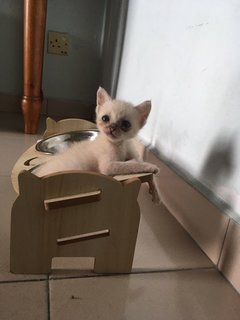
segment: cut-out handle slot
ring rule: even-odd
[[[33,157],[29,159],[24,162],[25,167],[26,166],[30,166],[31,165],[31,161],[36,159],[39,157]]]
[[[101,198],[101,190],[91,192],[83,193],[75,195],[61,197],[44,200],[44,205],[46,210],[58,209],[61,208],[79,205],[81,204],[95,202],[100,200]]]
[[[77,242],[89,240],[104,237],[106,237],[110,235],[110,233],[109,229],[105,229],[105,230],[96,231],[94,232],[77,235],[63,238],[57,239],[57,243],[58,245],[62,245],[71,244]]]

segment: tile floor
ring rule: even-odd
[[[151,320],[155,319],[174,320],[189,319],[210,320],[237,320],[240,316],[240,296],[215,268],[212,263],[164,206],[156,207],[151,202],[146,186],[142,185],[139,197],[139,201],[141,209],[141,220],[134,261],[132,275],[125,275],[105,276],[93,274],[89,271],[81,272],[75,270],[70,273],[59,270],[64,265],[63,261],[55,261],[55,269],[51,275],[14,275],[9,272],[9,262],[10,214],[12,204],[16,196],[11,184],[10,176],[12,167],[21,153],[36,142],[41,136],[44,126],[44,121],[41,122],[39,134],[35,135],[23,135],[22,130],[22,117],[18,114],[0,113],[0,234],[0,320],[6,320],[37,319],[41,320],[96,319],[126,319]],[[171,179],[171,172],[163,169],[164,174],[168,174]],[[70,267],[76,267],[73,260]]]

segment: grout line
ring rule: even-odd
[[[34,282],[40,282],[49,280],[46,278],[42,278],[44,279],[28,279],[16,280],[12,280],[0,281],[0,285],[3,284],[18,283]]]
[[[49,276],[48,274],[47,287],[47,304],[48,316],[48,320],[50,320],[51,316],[50,313],[51,315],[50,304],[50,281]]]
[[[0,174],[0,177],[6,177],[11,178],[11,173],[7,174]]]
[[[218,260],[216,265],[219,270],[219,264],[222,256],[223,250],[224,244],[225,246],[226,239],[228,232],[231,220],[231,218],[229,218],[228,222],[224,236],[221,247],[219,254]]]
[[[89,275],[91,274],[80,276],[75,276],[63,277],[51,278],[48,280],[52,281],[61,280],[76,279],[91,278],[108,277],[115,276],[113,277],[120,276],[128,276],[146,274],[166,273],[180,272],[189,271],[209,270],[216,270],[215,266],[211,266],[213,267],[209,267],[189,268],[170,269],[162,270],[142,270],[136,271],[129,273],[119,273],[103,274],[99,274]]]
[[[50,275],[47,276],[47,278],[41,279],[32,279],[14,280],[0,281],[0,285],[3,284],[19,283],[34,282],[38,282],[47,281],[48,285],[49,297],[48,297],[50,300],[50,281],[61,280],[89,278],[108,277],[113,276],[136,275],[143,274],[147,274],[175,272],[191,271],[206,270],[212,270],[212,269],[216,270],[216,268],[214,265],[211,267],[186,268],[172,269],[168,269],[142,270],[134,271],[130,273],[121,273],[101,274],[91,274],[71,276],[60,276],[56,278],[50,278]]]

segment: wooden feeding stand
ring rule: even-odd
[[[40,178],[32,174],[29,169],[50,156],[37,151],[33,145],[18,160],[12,171],[12,181],[15,191],[19,194],[12,207],[11,220],[11,233],[10,266],[11,271],[15,273],[50,273],[53,257],[95,257],[94,271],[101,273],[127,273],[131,272],[134,253],[140,218],[140,211],[137,200],[141,182],[151,182],[152,174],[144,174],[110,177],[98,173],[74,171],[59,173]],[[69,123],[71,130],[92,129],[94,124],[79,120],[65,120],[57,123],[52,120],[48,120],[46,133],[59,133],[69,131]]]

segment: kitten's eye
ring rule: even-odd
[[[126,120],[122,120],[121,125],[121,129],[124,131],[126,131],[130,129],[131,125],[131,123],[130,122]]]
[[[109,122],[110,119],[108,115],[104,115],[103,117],[102,115],[102,121],[105,122]]]

